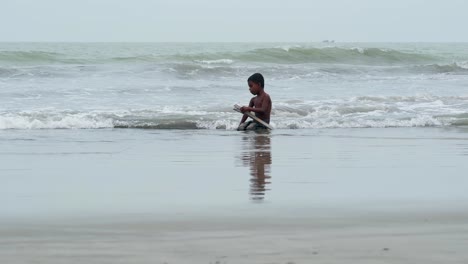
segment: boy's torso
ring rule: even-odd
[[[253,98],[253,104],[255,108],[262,108],[263,106],[263,104],[267,104],[267,109],[265,113],[255,113],[256,116],[266,122],[269,123],[270,119],[271,107],[271,100],[268,94],[266,93],[261,94],[263,95],[259,95]]]

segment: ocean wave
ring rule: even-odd
[[[288,47],[259,48],[240,52],[223,52],[183,53],[160,55],[162,54],[139,54],[123,56],[117,55],[106,55],[92,56],[89,54],[82,54],[78,53],[72,54],[38,51],[0,51],[0,62],[15,63],[26,63],[35,64],[39,63],[90,64],[139,62],[144,63],[186,62],[202,64],[219,64],[250,63],[254,62],[261,63],[297,64],[306,63],[335,63],[369,65],[387,65],[410,64],[417,64],[437,62],[439,58],[426,54],[405,52],[396,50],[373,48],[360,48],[326,47],[321,48],[311,47],[292,46]]]
[[[468,65],[466,65],[466,62],[453,62],[455,63],[447,64],[436,64],[420,65],[414,66],[409,69],[411,73],[424,73],[441,74],[445,73],[450,74],[448,73],[455,74],[468,74]]]
[[[87,113],[70,113],[66,111],[64,112],[52,112],[40,111],[38,112],[30,112],[8,113],[0,114],[0,130],[11,129],[29,130],[32,129],[87,129],[110,128],[114,127],[113,120],[104,116],[98,116]]]
[[[272,112],[272,125],[278,129],[351,128],[376,127],[413,127],[436,126],[461,126],[467,124],[468,116],[468,103],[465,97],[443,97],[427,95],[423,96],[376,96],[352,97],[345,99],[310,101],[293,100],[276,102]],[[223,107],[192,109],[174,106],[155,109],[92,111],[78,111],[47,109],[32,111],[22,111],[18,112],[10,111],[0,112],[0,130],[11,129],[90,129],[113,128],[156,129],[235,129],[240,119],[240,115],[229,108]]]
[[[74,58],[62,53],[49,52],[41,51],[0,51],[0,63],[27,64],[57,64],[55,63],[64,64],[72,64],[85,63],[90,62],[79,58]]]
[[[15,76],[19,74],[20,74],[20,70],[14,68],[0,67],[0,77],[8,77]]]
[[[335,65],[316,65],[311,67],[299,65],[295,66],[291,65],[271,65],[264,67],[255,64],[246,66],[240,65],[231,65],[227,63],[210,62],[206,63],[197,63],[189,62],[160,64],[137,68],[109,67],[104,67],[100,68],[92,65],[44,65],[16,67],[0,67],[0,78],[14,78],[19,79],[65,77],[75,78],[89,75],[98,76],[141,76],[147,74],[154,76],[161,74],[172,76],[177,79],[210,78],[219,77],[244,78],[254,72],[259,71],[268,76],[275,76],[278,80],[284,78],[290,80],[298,79],[345,78],[349,76],[363,76],[363,78],[386,78],[389,76],[415,76],[420,79],[421,75],[427,76],[438,75],[468,75],[468,68],[465,68],[457,63],[447,64],[429,64],[425,65],[376,67],[368,66],[359,67],[354,65],[353,66]]]
[[[214,60],[195,60],[196,63],[207,64],[230,64],[234,63],[234,61],[230,59],[218,59]]]
[[[55,118],[33,119],[21,116],[0,117],[0,130],[10,130],[14,129],[19,130],[54,129],[153,129],[157,130],[161,129],[165,130],[169,129],[180,130],[211,129],[216,129],[235,130],[238,124],[239,119],[233,116],[218,120],[206,118],[194,119],[193,117],[187,116],[185,120],[177,120],[173,121],[165,119],[161,120],[155,118],[151,121],[142,122],[137,119],[124,121],[102,117],[66,116],[68,117]],[[465,126],[468,125],[468,118],[446,117],[441,117],[426,115],[416,115],[418,116],[407,118],[388,117],[384,118],[347,117],[339,118],[335,117],[331,118],[295,118],[291,116],[284,118],[277,117],[273,118],[271,125],[277,129],[308,129],[331,128],[376,128],[399,127]]]
[[[344,119],[338,120],[334,119],[312,120],[290,120],[278,121],[274,126],[285,129],[304,129],[343,128],[384,128],[407,127],[428,127],[451,126],[457,125],[453,122],[447,123],[430,116],[419,116],[411,118],[404,118],[400,119],[396,118],[376,119]]]
[[[351,102],[359,102],[363,103],[370,102],[375,102],[384,104],[397,104],[402,103],[406,105],[416,105],[416,103],[431,103],[443,101],[449,104],[457,102],[458,103],[464,103],[468,98],[467,96],[438,96],[427,94],[421,95],[396,96],[362,96],[352,97],[348,100]]]
[[[438,75],[468,75],[468,69],[461,66],[457,63],[447,64],[430,64],[422,65],[396,66],[365,66],[359,67],[355,65],[333,65],[329,64],[309,65],[270,65],[263,67],[253,64],[248,66],[236,65],[210,64],[189,63],[179,63],[167,64],[162,71],[168,74],[175,75],[179,78],[199,78],[220,76],[239,77],[243,78],[254,72],[259,71],[268,76],[274,76],[279,79],[285,78],[289,80],[300,79],[345,78],[348,76],[362,76],[365,78],[386,78],[390,76],[416,76],[419,78],[423,75],[427,76]]]
[[[168,64],[166,68],[162,71],[168,74],[175,74],[179,78],[185,78],[209,76],[220,76],[218,75],[227,76],[237,76],[240,70],[245,76],[247,73],[246,71],[236,67],[223,66],[201,65],[190,63],[179,63],[177,64]]]
[[[39,77],[40,78],[63,77],[76,77],[77,70],[69,67],[66,68],[62,66],[58,66],[54,67],[49,65],[42,65],[40,66],[13,67],[0,67],[0,78],[25,78],[27,79]]]
[[[92,61],[95,63],[100,63],[119,62],[124,62],[122,63],[131,62],[158,62],[162,61],[162,57],[151,54],[146,54],[144,55],[140,55],[123,57],[119,56],[116,57],[102,58],[98,60]]]
[[[438,59],[428,54],[410,53],[401,51],[375,48],[351,48],[329,47],[322,48],[300,47],[292,47],[288,49],[278,48],[272,48],[258,49],[237,55],[243,60],[250,61],[285,63],[336,63],[351,64],[374,65],[409,64],[418,64],[426,62],[436,61]]]

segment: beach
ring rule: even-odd
[[[445,214],[442,218],[436,212],[417,215],[381,215],[377,217],[364,216],[358,217],[318,217],[293,219],[277,217],[271,220],[259,217],[235,219],[188,219],[181,221],[167,221],[140,219],[131,221],[105,222],[73,224],[65,223],[33,224],[16,228],[1,226],[2,244],[0,248],[2,261],[9,263],[81,263],[85,262],[98,263],[308,263],[312,262],[329,263],[341,263],[351,261],[361,263],[465,263],[468,257],[466,253],[466,216]]]
[[[270,132],[250,132],[198,130],[140,130],[136,129],[2,131],[2,184],[0,188],[2,213],[0,259],[7,263],[202,263],[341,263],[348,261],[368,263],[464,263],[468,258],[466,251],[468,196],[465,191],[467,180],[462,171],[467,168],[468,138],[465,128],[371,128],[366,129],[274,130]]]
[[[465,172],[468,168],[468,46],[464,43],[340,43],[335,41],[323,43],[71,43],[0,42],[0,263],[16,264],[93,263],[214,263],[295,263],[467,263],[468,234],[468,179]],[[232,108],[234,104],[247,105],[252,97],[246,79],[257,71],[265,77],[265,90],[272,98],[271,131],[235,131],[242,116]]]

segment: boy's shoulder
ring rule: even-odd
[[[265,92],[261,95],[257,95],[253,97],[252,98],[252,99],[259,98],[264,98],[265,97],[270,98],[270,95],[267,93]]]

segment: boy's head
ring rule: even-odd
[[[248,78],[248,83],[249,89],[252,94],[257,95],[261,89],[262,90],[264,87],[264,80],[263,76],[259,73],[255,73]]]

